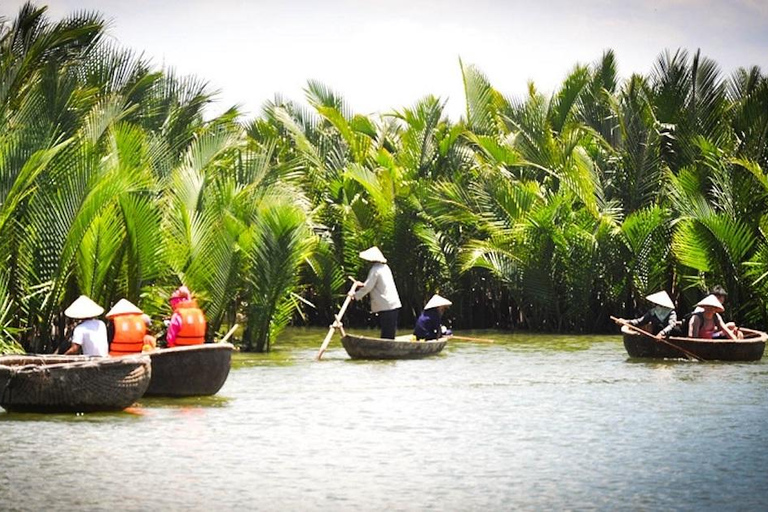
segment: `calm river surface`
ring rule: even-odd
[[[768,510],[768,358],[756,364],[629,361],[618,336],[556,336],[479,332],[458,334],[496,338],[495,345],[453,342],[440,356],[425,360],[385,362],[351,362],[336,337],[321,363],[313,359],[326,330],[291,330],[285,333],[270,355],[236,354],[228,381],[217,396],[197,400],[143,399],[132,413],[41,416],[0,412],[0,509],[5,510],[411,510]]]

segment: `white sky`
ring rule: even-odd
[[[215,113],[237,103],[250,116],[258,114],[263,103],[276,95],[304,102],[303,89],[309,79],[319,80],[342,95],[356,113],[384,112],[409,106],[430,93],[448,100],[447,111],[454,120],[465,111],[459,59],[484,71],[495,88],[508,95],[522,95],[531,79],[541,91],[552,92],[576,63],[594,63],[608,47],[615,51],[621,76],[649,72],[657,56],[666,48],[696,50],[716,60],[726,74],[741,66],[758,65],[768,73],[768,0],[540,0],[387,0],[49,0],[49,14],[56,19],[75,10],[98,10],[110,21],[109,34],[121,43],[140,52],[157,64],[171,67],[181,74],[193,74],[205,79],[220,92]],[[1,0],[0,15],[13,19],[23,0]]]

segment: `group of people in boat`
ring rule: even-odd
[[[124,298],[117,302],[105,316],[112,324],[112,329],[108,329],[104,321],[99,319],[105,309],[85,295],[81,295],[64,312],[65,316],[78,322],[72,332],[71,345],[63,354],[81,354],[89,356],[115,356],[152,351],[157,347],[157,339],[148,332],[151,325],[151,318],[139,308]],[[201,344],[205,342],[206,318],[186,286],[182,286],[172,293],[169,301],[173,313],[167,325],[166,342],[168,347]]]
[[[721,315],[725,310],[724,305],[728,294],[722,286],[715,286],[710,293],[697,303],[695,309],[678,321],[674,303],[665,290],[658,292],[645,297],[654,306],[641,317],[633,319],[618,319],[622,322],[634,326],[649,326],[648,331],[659,339],[667,337],[671,335],[686,336],[690,338],[711,339],[742,339],[743,335],[738,327],[732,322],[725,322]]]
[[[399,312],[402,306],[396,287],[393,275],[385,257],[379,248],[375,246],[359,253],[360,258],[371,264],[365,282],[356,281],[354,289],[349,291],[348,296],[354,300],[360,300],[370,294],[371,312],[378,315],[381,329],[380,338],[385,339],[395,339]],[[416,322],[413,334],[417,339],[430,340],[452,335],[452,331],[441,324],[441,317],[452,303],[447,299],[435,294],[427,303]]]

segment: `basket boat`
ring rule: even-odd
[[[409,336],[404,339],[385,339],[362,336],[345,333],[342,338],[342,344],[349,356],[353,359],[414,359],[427,357],[437,354],[442,351],[447,342],[446,338],[422,341],[414,340]]]
[[[151,371],[150,357],[138,354],[119,358],[74,356],[34,355],[9,355],[0,357],[0,406],[11,412],[39,412],[43,413],[117,411],[127,408],[143,395],[150,383]]]
[[[166,396],[175,397],[212,395],[217,393],[224,384],[228,376],[231,365],[231,356],[234,349],[233,345],[229,343],[210,343],[205,344],[159,349],[148,353],[152,366],[152,378],[145,394],[149,396]]]
[[[687,357],[683,351],[689,352],[704,360],[733,361],[756,361],[762,358],[768,336],[765,332],[744,328],[740,329],[744,335],[744,339],[735,340],[725,339],[705,339],[681,337],[671,337],[667,339],[668,343],[665,343],[632,330],[625,326],[622,329],[624,347],[631,358],[654,358],[658,359],[667,358],[671,359]]]

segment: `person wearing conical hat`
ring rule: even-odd
[[[661,291],[644,297],[654,305],[654,306],[641,317],[629,320],[624,320],[624,322],[634,326],[650,326],[647,330],[658,338],[668,337],[673,330],[677,325],[677,316],[673,301],[665,291]]]
[[[109,355],[114,356],[118,356],[138,353],[144,351],[145,342],[153,343],[155,338],[147,333],[147,325],[142,310],[124,298],[119,300],[105,316],[113,322],[114,330],[114,336],[110,345]]]
[[[727,299],[728,293],[721,285],[715,285],[710,289],[709,294],[715,296],[724,308]],[[684,327],[687,333],[690,324],[690,320],[693,314],[701,313],[705,310],[700,306],[696,306],[694,310],[683,317]],[[725,325],[739,339],[743,338],[743,334],[735,323],[726,321]]]
[[[701,311],[696,311],[692,314],[688,324],[688,336],[692,338],[712,339],[717,338],[724,338],[737,339],[737,335],[725,324],[720,314],[725,310],[721,302],[714,294],[710,294],[696,304],[697,308],[701,308]]]
[[[85,295],[81,295],[78,299],[73,302],[64,312],[67,317],[81,321],[74,328],[71,347],[63,354],[68,355],[81,353],[87,356],[107,356],[109,349],[106,324],[98,318],[105,310]]]
[[[349,292],[349,296],[355,300],[360,300],[370,293],[371,311],[378,315],[381,328],[381,339],[395,339],[398,317],[401,304],[391,269],[387,264],[387,260],[379,249],[375,246],[359,253],[360,258],[371,263],[369,271],[365,282],[357,282],[358,290]]]
[[[443,336],[448,336],[452,334],[450,330],[441,325],[441,318],[449,306],[452,305],[451,301],[435,293],[427,303],[416,322],[413,335],[418,339],[429,340],[437,339]]]

